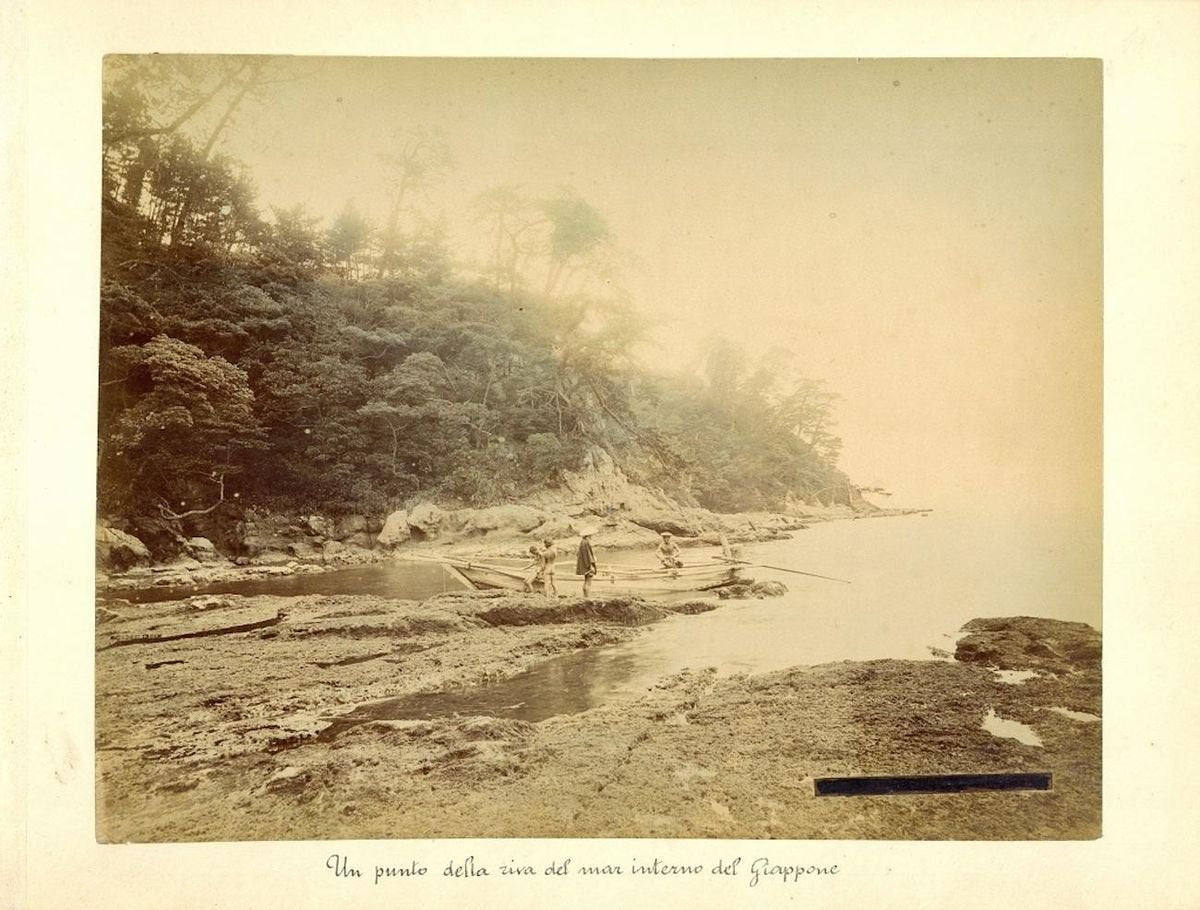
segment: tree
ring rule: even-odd
[[[633,403],[639,427],[652,433],[686,465],[676,473],[687,478],[684,491],[693,493],[703,505],[722,511],[783,507],[792,499],[816,500],[846,486],[846,478],[835,468],[840,441],[831,433],[835,396],[820,383],[803,377],[785,350],[769,349],[750,355],[744,348],[724,338],[711,341],[698,376],[692,382],[663,378],[651,383]]]
[[[571,274],[572,270],[579,267],[585,259],[611,237],[606,221],[595,208],[572,191],[564,188],[558,195],[543,202],[541,207],[550,224],[548,247],[549,265],[543,294],[549,298]]]
[[[366,248],[373,232],[369,222],[360,214],[351,200],[344,208],[327,232],[326,243],[330,255],[334,261],[339,264],[339,272],[344,282],[359,277],[360,271],[359,256]]]
[[[275,222],[268,232],[262,251],[265,261],[294,283],[302,279],[315,277],[323,268],[325,261],[325,251],[318,225],[320,221],[319,217],[309,215],[302,204],[287,208],[273,208]]]
[[[136,193],[142,214],[155,226],[159,239],[169,244],[208,244],[228,252],[238,249],[247,249],[265,236],[268,231],[255,208],[253,187],[241,169],[223,155],[205,160],[190,140],[177,136],[159,146],[148,179],[149,198],[144,198],[140,187]]]
[[[425,285],[438,285],[450,275],[452,268],[447,247],[447,228],[443,219],[431,219],[416,214],[412,230],[405,236],[395,236],[389,241],[385,235],[380,237],[380,272],[407,281],[413,281]]]
[[[226,500],[227,480],[242,471],[246,454],[262,446],[261,434],[253,412],[253,396],[246,373],[219,357],[208,357],[200,348],[160,334],[142,345],[113,348],[106,371],[117,374],[103,379],[102,412],[107,433],[101,437],[102,476],[118,481],[108,490],[110,498],[144,510],[152,503],[162,516],[174,520],[210,511]]]
[[[376,511],[417,493],[467,503],[497,502],[557,481],[594,445],[610,451],[630,476],[718,510],[778,508],[795,497],[827,501],[848,495],[848,480],[835,467],[840,443],[833,432],[834,396],[783,355],[716,343],[691,376],[659,377],[636,359],[644,325],[620,285],[627,262],[600,211],[567,188],[541,200],[511,185],[478,196],[471,208],[491,248],[486,282],[457,277],[444,223],[422,215],[419,197],[448,171],[448,153],[420,136],[398,146],[389,162],[388,219],[374,247],[372,225],[349,203],[326,231],[301,207],[276,209],[269,225],[257,214],[254,188],[238,163],[220,154],[220,141],[266,80],[257,60],[138,62],[139,78],[106,77],[100,334],[100,502],[108,516],[157,518],[160,528],[206,530],[214,519],[237,520],[228,498],[279,509]],[[176,530],[168,530],[158,550],[169,552]],[[525,291],[533,280],[545,293]]]
[[[485,448],[488,437],[494,436],[489,427],[492,420],[487,409],[475,403],[457,400],[447,365],[432,352],[418,352],[408,356],[398,365],[372,383],[371,398],[357,412],[367,423],[387,429],[385,437],[372,448],[387,452],[386,457],[370,460],[385,466],[394,482],[400,483],[391,492],[411,491],[420,477],[439,477],[443,487],[460,494],[468,491],[454,488],[454,476],[472,473],[471,459],[462,457],[465,451]],[[480,479],[472,477],[472,485],[477,487]]]
[[[781,395],[776,407],[777,421],[782,428],[827,462],[834,465],[840,452],[841,440],[830,432],[834,424],[833,411],[839,396],[825,388],[823,381],[797,377],[789,381],[787,390]]]
[[[104,72],[105,94],[104,139],[107,146],[142,138],[176,133],[195,118],[221,94],[255,67],[261,72],[266,58],[157,55],[113,56],[106,59]]]
[[[444,139],[435,131],[424,129],[398,131],[392,150],[380,155],[389,199],[388,213],[380,237],[380,252],[377,275],[384,277],[392,273],[399,264],[398,252],[404,241],[401,225],[402,216],[410,205],[413,196],[426,191],[441,180],[452,170],[454,162],[452,154]]]
[[[203,58],[155,55],[143,56],[111,56],[106,59],[103,76],[104,94],[102,132],[104,171],[106,193],[120,196],[136,208],[139,204],[145,176],[157,163],[160,142],[175,136],[210,104],[249,64],[244,58]]]
[[[105,361],[111,348],[133,344],[141,344],[162,333],[166,321],[163,315],[140,294],[134,289],[123,283],[113,280],[103,280],[101,286],[100,311],[100,336],[101,364]]]
[[[535,203],[523,194],[520,187],[515,185],[505,185],[493,188],[478,195],[472,202],[471,210],[474,220],[484,226],[493,239],[490,268],[495,289],[514,293],[521,284],[520,266],[536,253],[543,243],[538,231],[550,222]]]
[[[206,162],[213,151],[219,138],[231,121],[235,113],[251,90],[259,85],[268,64],[268,58],[253,58],[245,63],[234,83],[234,88],[215,124],[208,132],[204,144],[200,148],[198,154],[200,162]],[[186,194],[171,232],[172,244],[180,234],[180,229],[196,203],[199,187],[192,186]]]
[[[163,239],[169,244],[211,241],[209,228],[214,221],[211,205],[215,182],[220,185],[222,175],[239,171],[226,159],[207,167],[217,156],[217,146],[248,98],[261,96],[265,87],[301,78],[290,61],[265,57],[149,56],[113,56],[106,61],[104,77],[103,161],[105,193],[138,209],[158,207],[155,216]],[[236,179],[223,181],[230,185],[220,207],[224,215],[239,207],[251,208],[253,193],[246,190],[249,182],[239,172]],[[143,199],[148,179],[153,189],[170,189],[169,220],[163,220],[162,198]],[[241,229],[231,236],[223,233],[219,241],[229,248],[250,242],[252,236]],[[261,226],[256,217],[224,223],[224,227]]]
[[[741,348],[724,338],[714,338],[709,341],[704,363],[704,374],[712,403],[719,412],[731,431],[736,431],[743,382],[747,364],[746,354]]]

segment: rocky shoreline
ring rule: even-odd
[[[213,596],[135,607],[103,606],[96,633],[98,838],[109,841],[475,836],[605,836],[848,838],[1085,838],[1098,836],[1100,819],[1100,635],[1084,624],[1025,618],[979,620],[967,626],[954,660],[846,662],[724,679],[702,666],[661,681],[638,698],[534,722],[464,714],[420,720],[366,720],[324,740],[320,733],[363,704],[401,695],[462,690],[522,672],[555,656],[625,641],[668,616],[719,608],[715,601],[674,604],[468,592],[440,595],[418,603],[361,595],[286,598]],[[830,799],[814,797],[812,778],[825,775],[1027,771],[1053,771],[1055,788],[1047,793],[979,793]],[[1037,746],[988,732],[982,724],[989,715],[1024,724],[1041,739]]]
[[[670,529],[680,547],[717,546],[723,541],[739,543],[785,539],[817,522],[910,515],[928,510],[900,509],[857,512],[838,507],[801,514],[757,513],[722,515],[697,510],[691,516],[672,513],[606,518],[582,516],[566,519],[544,520],[522,531],[531,522],[511,520],[526,507],[512,506],[416,514],[417,519],[432,514],[436,524],[424,523],[426,531],[395,544],[396,533],[356,515],[340,528],[373,527],[380,529],[373,536],[367,531],[341,530],[347,541],[329,535],[338,533],[339,523],[316,516],[257,516],[245,555],[231,557],[218,552],[206,538],[188,538],[185,554],[157,563],[135,537],[110,527],[99,527],[97,590],[102,594],[155,587],[180,588],[317,573],[387,561],[410,552],[467,553],[496,556],[524,556],[531,541],[547,537],[572,546],[580,528],[592,529],[594,546],[607,551],[654,547],[662,530]],[[394,513],[387,519],[394,525],[409,512]],[[114,559],[113,551],[126,554]]]
[[[815,522],[909,514],[926,510],[882,509],[848,492],[840,502],[788,502],[786,511],[722,514],[676,501],[661,491],[632,483],[604,450],[593,448],[580,472],[565,472],[560,486],[533,494],[518,503],[480,507],[458,507],[422,500],[384,514],[295,514],[223,504],[221,508],[183,523],[159,521],[102,521],[97,530],[97,588],[102,592],[151,587],[183,587],[317,572],[383,561],[409,551],[469,552],[497,556],[522,556],[531,542],[547,539],[573,543],[580,530],[588,527],[598,548],[616,550],[655,546],[662,531],[670,532],[682,547],[783,539]]]

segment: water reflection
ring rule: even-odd
[[[365,594],[404,599],[423,599],[445,591],[462,590],[464,586],[436,564],[397,560],[310,574],[303,574],[185,586],[169,586],[112,591],[110,596],[134,603],[153,603],[180,599],[200,594],[221,594],[295,596],[311,595]]]
[[[647,687],[658,677],[657,667],[618,645],[599,649],[587,649],[550,659],[516,676],[471,688],[398,697],[365,705],[336,721],[322,734],[321,739],[331,739],[349,727],[371,720],[416,720],[456,716],[486,716],[515,719],[533,723],[558,715],[580,713],[625,695],[633,696]]]

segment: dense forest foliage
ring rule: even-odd
[[[379,156],[379,192],[387,201],[387,218],[373,225],[350,204],[328,225],[299,208],[260,211],[253,184],[240,164],[221,153],[222,140],[252,103],[298,75],[278,72],[283,63],[265,58],[109,58],[104,107],[98,457],[101,514],[178,521],[236,503],[306,511],[379,513],[422,494],[448,502],[483,504],[510,499],[553,483],[592,446],[604,447],[631,477],[717,510],[781,507],[789,497],[811,501],[844,498],[849,484],[835,466],[839,442],[830,432],[834,396],[773,358],[715,341],[693,376],[660,376],[634,357],[644,330],[620,286],[618,246],[602,213],[567,188],[539,196],[511,186],[482,192],[463,219],[477,228],[488,261],[469,263],[451,247],[445,223],[421,211],[422,190],[453,174],[453,152],[430,130],[406,129]]]

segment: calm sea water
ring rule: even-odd
[[[519,705],[509,713],[532,720],[583,703],[593,705],[620,695],[640,692],[665,674],[714,666],[719,674],[762,673],[794,666],[880,658],[933,659],[933,648],[951,652],[962,626],[972,618],[1027,615],[1086,622],[1100,628],[1100,544],[1098,531],[1084,523],[1061,519],[1054,521],[990,522],[971,515],[932,515],[818,524],[788,540],[746,546],[746,560],[850,579],[847,585],[766,569],[752,570],[756,578],[781,580],[790,588],[784,597],[726,602],[715,612],[669,619],[630,643],[559,658],[485,696],[494,705]],[[463,713],[483,705],[463,704]],[[419,701],[407,704],[423,711]]]
[[[760,673],[798,665],[881,658],[932,659],[932,649],[952,650],[959,628],[973,617],[1028,615],[1079,621],[1100,627],[1100,540],[1097,528],[1068,518],[999,520],[964,514],[935,514],[817,524],[788,540],[749,545],[743,549],[746,560],[850,579],[847,585],[758,567],[751,572],[756,578],[782,580],[790,589],[784,597],[724,602],[718,611],[667,619],[630,642],[556,657],[517,677],[469,690],[399,698],[366,706],[351,716],[350,723],[369,718],[420,718],[457,713],[502,716],[534,721],[639,694],[664,676],[683,670],[714,667],[719,674]],[[297,587],[328,593],[346,581],[343,590],[416,596],[387,585],[404,586],[406,566],[399,564],[286,580]],[[599,552],[600,563],[647,561],[648,554]],[[716,551],[687,550],[689,561]],[[424,586],[442,584],[422,576]]]

